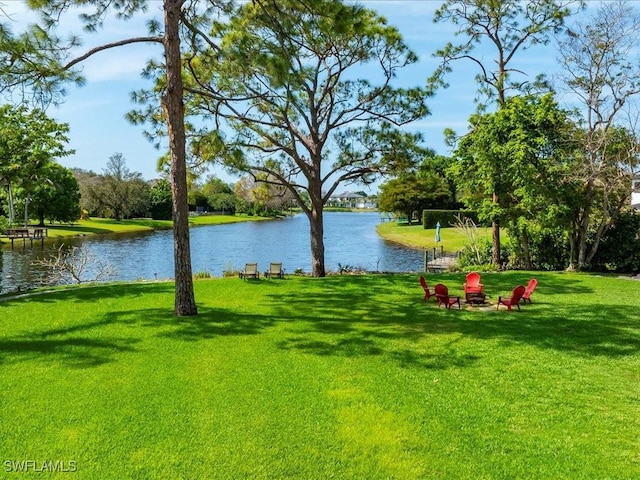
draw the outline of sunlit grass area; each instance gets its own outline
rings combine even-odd
[[[83,235],[90,235],[108,233],[121,233],[143,231],[161,228],[171,228],[171,221],[149,220],[123,220],[117,223],[114,219],[94,218],[89,220],[79,220],[73,224],[50,224],[46,226],[48,233],[48,237],[59,237]]]
[[[640,479],[638,432],[640,428],[640,282],[627,279],[576,274],[535,272],[540,285],[522,312],[438,309],[433,301],[425,303],[416,275],[351,275],[316,278],[291,276],[283,280],[242,281],[238,277],[195,281],[199,316],[179,319],[173,316],[173,283],[119,284],[57,290],[0,302],[0,441],[4,469],[25,460],[75,462],[77,479],[249,478],[365,479],[467,478]],[[530,272],[483,273],[482,281],[492,302],[532,276]],[[445,283],[453,294],[461,294],[464,274],[427,274],[428,284]]]
[[[245,214],[239,214],[237,215],[202,215],[191,217],[189,223],[194,226],[205,225],[211,225],[231,223],[240,222],[273,220],[273,217],[250,216]]]
[[[435,236],[435,229],[424,229],[422,225],[410,225],[392,221],[382,223],[377,226],[377,230],[380,236],[391,241],[413,247],[429,249],[436,247],[441,247],[446,251],[452,252],[461,250],[469,240],[462,230],[451,227],[441,228],[440,233],[440,241],[436,245]],[[491,228],[478,228],[479,238],[491,239]]]
[[[127,233],[144,231],[156,229],[165,229],[172,228],[172,222],[168,220],[139,219],[123,220],[118,222],[113,219],[97,218],[93,218],[88,220],[79,220],[73,224],[60,223],[48,224],[46,226],[48,238],[55,238],[73,236],[82,236],[109,233]],[[268,218],[243,215],[201,215],[190,217],[189,222],[193,226],[222,224],[246,221],[253,221],[266,220]]]

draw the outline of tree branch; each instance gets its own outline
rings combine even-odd
[[[125,45],[137,43],[156,43],[163,44],[163,38],[159,36],[152,36],[150,37],[137,37],[114,42],[96,47],[88,51],[84,54],[72,60],[62,67],[65,71],[95,54],[108,49],[119,47]]]

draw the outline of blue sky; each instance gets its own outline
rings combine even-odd
[[[154,148],[143,136],[143,128],[129,124],[123,117],[133,106],[128,97],[131,91],[146,87],[150,84],[139,76],[147,59],[161,56],[160,45],[134,45],[98,54],[84,63],[83,71],[88,83],[82,87],[69,86],[65,104],[47,111],[49,115],[70,125],[70,147],[76,150],[76,154],[59,160],[62,165],[102,172],[110,156],[116,153],[122,153],[130,170],[140,172],[147,179],[157,178],[156,161],[162,153]],[[418,54],[420,61],[403,72],[399,81],[407,85],[423,84],[437,66],[437,60],[432,57],[432,53],[447,42],[455,40],[453,25],[433,24],[433,12],[441,5],[442,1],[420,0],[367,0],[358,2],[384,15],[390,24],[398,28],[409,46]],[[448,127],[460,132],[465,130],[467,118],[476,109],[473,102],[477,87],[474,78],[478,72],[471,62],[461,61],[454,65],[454,72],[447,77],[450,87],[437,93],[435,97],[427,101],[432,114],[411,126],[425,135],[427,145],[445,156],[450,153],[443,141],[443,130]],[[109,21],[98,34],[84,36],[83,51],[95,45],[146,33],[145,19],[137,18],[127,22]],[[532,79],[540,72],[552,73],[557,68],[556,53],[553,47],[538,47],[520,53],[518,67],[529,73]],[[26,13],[21,1],[13,0],[0,0],[6,11],[14,13],[14,31],[20,31],[20,25],[35,21],[36,17]],[[63,25],[74,33],[81,34],[80,25],[75,16],[68,15]],[[161,2],[151,1],[149,15],[161,19]],[[236,180],[218,168],[212,172],[229,182]]]

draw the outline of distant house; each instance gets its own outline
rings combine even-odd
[[[631,204],[634,209],[640,210],[640,175],[637,175],[633,178],[632,183]]]
[[[327,204],[328,206],[348,208],[376,208],[376,204],[368,200],[368,197],[355,192],[345,192],[331,196]]]

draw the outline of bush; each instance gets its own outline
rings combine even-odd
[[[167,180],[161,179],[150,189],[150,205],[149,209],[151,213],[151,218],[155,220],[172,220],[172,196],[170,184]]]
[[[563,270],[569,265],[569,248],[565,233],[560,231],[549,231],[541,234],[531,245],[531,254],[534,267],[539,270]]]
[[[565,233],[559,230],[550,230],[529,232],[529,252],[533,269],[550,271],[561,270],[565,269],[568,265],[568,254],[569,250]],[[523,256],[520,245],[515,238],[509,237],[509,240],[504,247],[505,252],[509,252],[506,259],[508,268],[513,269],[519,269],[524,267]]]
[[[461,269],[465,269],[473,266],[490,265],[492,262],[492,244],[490,240],[486,239],[479,239],[476,243],[475,247],[469,244],[465,245],[458,259],[458,264]]]
[[[197,280],[198,279],[207,279],[212,278],[212,276],[210,272],[206,271],[198,271],[200,272],[196,272],[193,274],[193,278]]]
[[[223,271],[223,277],[231,277],[238,276],[240,271],[240,270],[236,268],[229,262],[227,262]]]
[[[428,210],[423,210],[422,215],[422,224],[425,229],[431,228],[435,228],[437,223],[440,222],[441,227],[446,227],[454,225],[457,223],[457,217],[466,218],[470,218],[475,225],[479,224],[476,211],[466,210],[438,210],[430,209]]]
[[[622,273],[633,273],[640,272],[640,214],[633,212],[627,212],[619,217],[615,222],[612,228],[606,233],[592,262],[592,268],[601,271],[612,270]]]
[[[229,193],[216,193],[208,196],[208,203],[211,210],[215,212],[222,212],[231,215],[235,215],[237,202],[236,198],[233,194]]]

